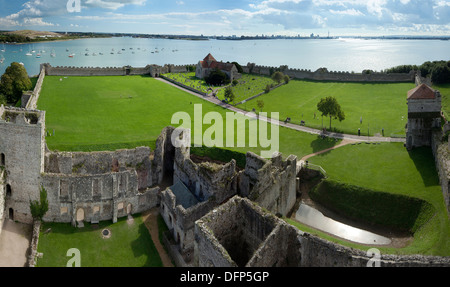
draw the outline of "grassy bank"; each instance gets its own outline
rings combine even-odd
[[[401,143],[369,144],[363,144],[350,145],[310,158],[310,162],[322,166],[327,172],[331,183],[335,182],[346,183],[328,187],[338,193],[333,194],[326,188],[330,183],[324,184],[317,192],[323,201],[329,204],[334,209],[359,219],[363,216],[367,221],[399,227],[403,225],[414,234],[414,242],[404,249],[388,249],[390,253],[442,255],[448,256],[450,252],[450,226],[439,180],[430,148],[418,148],[408,152]]]

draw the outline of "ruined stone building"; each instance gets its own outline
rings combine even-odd
[[[195,76],[200,79],[202,79],[209,76],[210,73],[216,69],[217,69],[225,73],[232,82],[235,79],[239,79],[240,75],[235,65],[231,63],[227,63],[219,62],[209,53],[202,61],[199,61],[196,67],[196,72]]]
[[[439,91],[433,89],[424,83],[407,92],[408,117],[406,137],[406,145],[407,149],[411,149],[415,147],[426,146],[431,146],[432,130],[435,128],[440,128],[441,124],[441,96]]]

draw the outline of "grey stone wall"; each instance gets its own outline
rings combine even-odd
[[[297,187],[296,180],[297,157],[291,154],[284,162],[280,153],[277,153],[272,159],[268,160],[248,151],[246,158],[246,168],[240,176],[239,186],[240,194],[259,204],[275,214],[278,213],[284,216],[291,210],[295,203],[296,199],[296,191]]]
[[[447,208],[448,215],[450,218],[450,154],[449,143],[442,142],[443,132],[439,131],[435,131],[432,135],[431,142],[432,151],[434,156],[436,168],[438,173],[442,192],[445,204]]]
[[[242,66],[244,73],[250,73],[270,76],[272,71],[279,69],[285,74],[294,79],[302,79],[322,81],[356,82],[414,82],[415,72],[413,71],[409,73],[390,73],[392,74],[378,73],[365,74],[345,72],[324,72],[319,69],[313,73],[311,70],[295,69],[290,69],[286,66],[275,67],[261,66],[249,62],[246,66]]]
[[[11,191],[11,195],[6,196],[5,208],[8,212],[4,212],[9,219],[10,211],[11,208],[13,212],[13,219],[25,223],[32,223],[32,218],[29,206],[29,200],[38,200],[39,196],[40,179],[41,174],[44,170],[44,162],[45,112],[12,108],[0,108],[0,154],[5,154],[6,185],[10,187]]]
[[[129,66],[119,67],[82,67],[62,66],[53,67],[47,63],[45,64],[41,64],[41,69],[45,67],[45,74],[51,76],[115,76],[138,75],[145,75],[150,74],[150,66],[148,65],[145,67],[133,67]]]
[[[233,253],[240,250],[239,244],[228,244],[224,238],[236,236],[240,236],[239,228],[246,229],[248,233],[256,232],[258,239],[258,247],[250,253],[250,258],[244,266],[249,267],[287,267],[363,267],[367,266],[396,267],[450,267],[450,257],[427,256],[417,255],[385,255],[380,253],[377,258],[373,253],[367,251],[373,247],[368,247],[366,251],[345,247],[328,241],[304,232],[288,224],[247,199],[236,196],[223,205],[210,212],[195,223],[195,265],[202,267],[210,266],[223,267],[237,266],[238,264],[232,259]],[[241,236],[241,241],[246,241]],[[240,225],[238,229],[235,225]]]
[[[37,104],[45,77],[45,68],[41,66],[41,71],[37,82],[35,88],[32,93],[31,95],[32,96],[27,99],[23,97],[22,98],[22,105],[26,104],[25,105],[26,109],[37,109]]]
[[[6,193],[4,179],[4,171],[1,166],[0,169],[0,234],[1,234],[3,226],[4,216],[5,218],[4,210],[5,212],[5,203]]]

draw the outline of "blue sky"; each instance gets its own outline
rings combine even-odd
[[[224,1],[212,0],[43,0],[0,0],[0,30],[9,30],[28,29],[54,31],[110,32],[158,34],[225,35],[300,35],[305,36],[311,34],[327,35],[329,30],[331,36],[364,35],[419,35],[450,36],[450,0],[346,0],[342,1],[328,0],[230,0]],[[77,1],[81,11],[74,11],[75,4],[67,6]]]

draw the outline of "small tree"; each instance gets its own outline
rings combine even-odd
[[[261,113],[264,106],[264,101],[262,100],[257,100],[257,105],[258,107],[261,111]]]
[[[42,221],[42,219],[48,210],[48,207],[47,192],[43,186],[41,186],[40,195],[40,201],[36,200],[34,201],[30,200],[30,208],[33,219]]]
[[[289,83],[290,79],[288,75],[284,75],[284,81],[287,85]]]
[[[226,100],[227,99],[228,102],[233,102],[234,104],[235,96],[233,90],[229,85],[225,90],[224,96]]]
[[[273,80],[279,84],[280,84],[284,77],[284,74],[282,72],[278,71],[274,73],[273,72],[272,78]]]
[[[6,70],[2,76],[0,82],[0,94],[6,96],[7,101],[11,103],[16,103],[21,97],[23,91],[29,90],[33,87],[30,79],[24,66],[14,61]]]
[[[345,115],[335,97],[331,97],[322,98],[317,105],[318,110],[322,113],[322,116],[329,116],[330,118],[330,131],[331,129],[331,122],[332,118],[339,119],[339,121],[341,121],[345,119]]]

